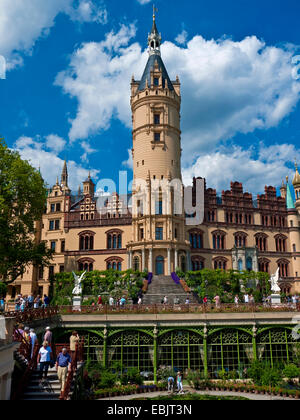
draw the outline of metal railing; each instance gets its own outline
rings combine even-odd
[[[278,306],[274,306],[262,304],[221,304],[219,305],[211,304],[154,304],[152,305],[135,305],[113,306],[109,305],[89,306],[81,306],[80,311],[75,309],[71,306],[63,306],[59,307],[59,313],[63,315],[72,314],[79,314],[110,315],[126,313],[127,314],[154,314],[177,313],[189,313],[193,314],[210,313],[252,313],[275,312],[295,312],[300,311],[300,306],[285,304]]]
[[[49,319],[54,317],[58,315],[58,309],[57,305],[52,307],[32,309],[18,310],[5,312],[3,313],[4,317],[9,318],[15,318],[16,323],[28,323],[37,320]]]

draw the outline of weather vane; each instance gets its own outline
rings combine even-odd
[[[156,15],[154,14],[158,12],[158,7],[157,9],[153,3],[153,19],[155,22]]]

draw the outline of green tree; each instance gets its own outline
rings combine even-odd
[[[22,160],[18,153],[9,149],[2,139],[0,139],[0,276],[6,284],[12,283],[17,278],[23,275],[28,265],[48,265],[52,256],[52,251],[48,249],[45,243],[38,241],[35,223],[40,221],[45,207],[47,192],[42,178],[39,172],[32,167],[27,161]]]

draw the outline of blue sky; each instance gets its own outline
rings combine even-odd
[[[131,74],[140,79],[147,60],[147,36],[152,24],[152,2],[133,0],[0,0],[0,53],[7,61],[6,80],[0,80],[0,132],[10,147],[16,149],[35,166],[39,166],[46,181],[52,185],[60,173],[64,159],[68,159],[70,184],[75,191],[90,169],[94,179],[111,178],[117,182],[119,171],[128,169],[130,178],[131,121],[129,101]],[[179,74],[182,85],[182,114],[183,178],[186,184],[195,176],[206,176],[208,185],[220,191],[230,188],[230,181],[244,182],[245,189],[255,194],[263,192],[265,184],[279,186],[286,175],[293,176],[293,162],[300,159],[299,147],[300,129],[300,82],[297,78],[297,57],[300,53],[299,4],[298,0],[274,1],[219,0],[203,1],[155,0],[158,9],[157,24],[163,38],[162,57],[172,80]]]

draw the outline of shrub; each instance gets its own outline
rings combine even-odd
[[[264,371],[261,378],[261,382],[263,386],[276,386],[281,382],[282,376],[281,372],[279,370],[275,368],[265,367]]]
[[[128,383],[131,384],[142,385],[144,381],[143,377],[140,374],[139,370],[135,368],[130,368],[132,369],[128,369],[127,372],[123,373],[120,379],[122,385],[127,385]]]
[[[300,368],[298,368],[295,364],[291,363],[286,365],[285,366],[282,373],[283,373],[283,377],[287,378],[290,380],[294,379],[300,376]]]
[[[254,383],[258,385],[262,385],[262,377],[264,370],[265,367],[264,364],[259,361],[254,361],[248,370],[248,376]]]
[[[98,388],[112,388],[116,383],[118,379],[117,375],[107,370],[103,370],[100,375],[100,379],[98,382]]]
[[[0,298],[1,296],[5,297],[7,292],[7,285],[5,283],[1,282],[0,283]]]

